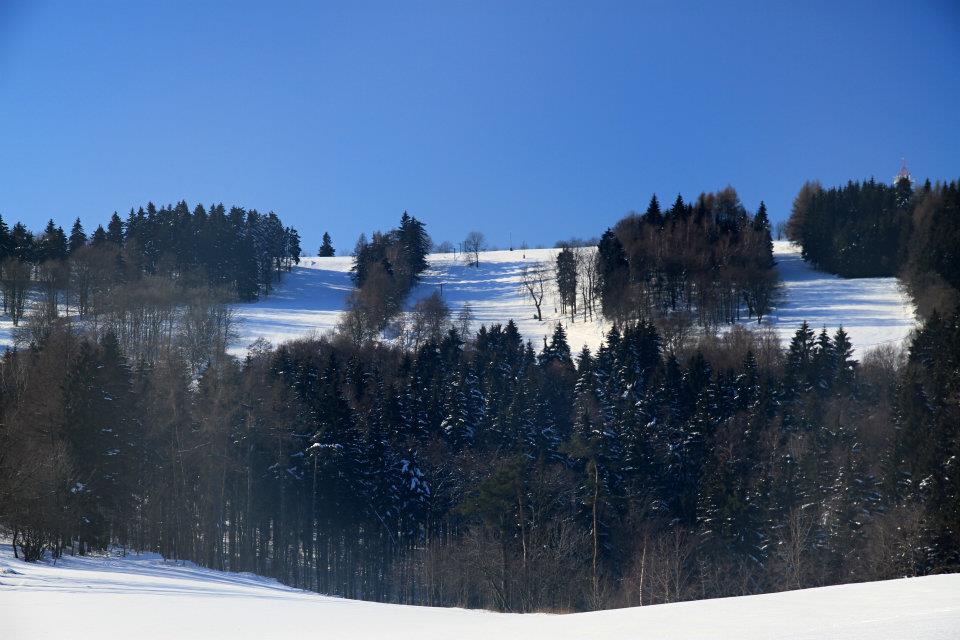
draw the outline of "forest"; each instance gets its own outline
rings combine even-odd
[[[187,287],[200,285],[222,290],[235,299],[249,301],[269,292],[281,273],[300,261],[299,235],[295,229],[284,226],[276,214],[234,207],[227,210],[221,203],[207,208],[199,204],[191,211],[187,203],[182,201],[175,205],[158,208],[152,203],[135,211],[131,209],[126,221],[114,212],[105,230],[101,224],[88,236],[79,218],[73,223],[69,236],[51,220],[41,234],[35,234],[19,221],[11,228],[0,218],[0,260],[3,289],[4,313],[10,313],[16,323],[25,311],[23,293],[34,280],[62,292],[64,304],[83,312],[92,298],[102,293],[98,287],[156,277]]]
[[[600,348],[573,353],[560,324],[539,353],[511,322],[472,330],[437,295],[411,312],[422,319],[416,340],[404,343],[376,338],[424,267],[429,240],[422,223],[405,214],[398,228],[356,245],[354,299],[336,333],[279,345],[254,343],[243,360],[227,356],[230,314],[223,303],[173,302],[167,315],[98,311],[99,323],[30,311],[22,346],[5,351],[0,362],[0,525],[25,559],[94,552],[115,545],[231,571],[249,571],[323,593],[396,603],[489,608],[504,611],[577,611],[763,592],[960,570],[960,316],[956,310],[932,310],[904,352],[887,345],[855,359],[848,334],[800,326],[786,349],[774,333],[740,326],[666,336],[650,310],[691,308],[710,324],[735,320],[750,273],[768,273],[769,226],[764,208],[749,217],[731,192],[675,206],[660,219],[655,199],[643,217],[628,217],[599,240],[593,294],[616,321]],[[128,277],[139,284],[197,282],[205,293],[237,272],[202,263],[210,257],[153,247],[136,263],[131,248],[154,242],[128,222],[111,241],[109,228],[60,257],[72,274],[82,254],[103,246],[107,288],[91,287],[91,309],[104,309]],[[691,261],[672,282],[662,261],[645,257],[668,233],[680,258],[692,260],[700,249],[730,267],[696,275]],[[290,232],[285,250],[257,254],[259,294],[297,258]],[[188,219],[240,230],[245,238],[267,217],[214,210]],[[560,251],[556,272],[576,306],[577,251]],[[35,290],[43,291],[41,250],[8,261],[28,265]],[[616,287],[628,288],[638,309],[614,309]],[[52,289],[61,303],[79,305],[78,285]],[[364,306],[387,295],[394,299],[370,311]],[[178,219],[179,205],[155,221]],[[235,280],[224,295],[241,297]],[[45,247],[52,232],[30,246]]]
[[[871,180],[825,189],[817,182],[806,182],[796,197],[787,227],[788,238],[801,245],[804,257],[819,268],[846,277],[900,276],[923,314],[928,314],[934,309],[950,309],[958,303],[957,292],[960,288],[960,184],[956,181],[931,183],[928,179],[916,190],[908,177],[896,181],[892,186]]]
[[[161,352],[181,351],[195,368],[222,353],[231,339],[234,324],[227,302],[254,300],[271,292],[277,281],[301,259],[298,231],[284,225],[274,213],[263,214],[238,207],[196,205],[192,212],[184,201],[158,209],[153,203],[130,213],[125,222],[114,212],[105,230],[101,224],[88,236],[78,217],[68,235],[51,220],[42,232],[34,235],[22,222],[9,227],[0,217],[0,292],[3,314],[9,315],[15,327],[16,342],[21,346],[40,344],[57,323],[75,323],[77,329],[96,335],[113,334],[127,357],[155,360]]]
[[[232,571],[251,571],[319,592],[400,603],[484,607],[507,611],[570,611],[752,593],[960,569],[960,483],[957,394],[960,317],[932,316],[901,360],[891,348],[854,362],[843,330],[831,336],[802,326],[785,352],[774,337],[739,328],[666,351],[654,326],[642,322],[613,330],[599,351],[571,354],[561,327],[539,355],[511,325],[487,327],[465,340],[455,328],[413,351],[336,336],[254,351],[243,361],[217,358],[193,382],[188,364],[173,351],[153,361],[127,359],[111,332],[96,341],[59,325],[31,349],[7,351],[0,365],[0,515],[23,557],[88,551],[116,544]]]
[[[694,204],[686,204],[680,194],[668,210],[662,212],[657,196],[653,196],[645,213],[629,215],[603,234],[598,247],[598,289],[603,316],[617,323],[644,321],[660,318],[686,319],[697,326],[713,326],[736,322],[742,317],[754,317],[759,321],[770,308],[775,296],[777,281],[772,252],[771,229],[765,206],[762,201],[755,217],[746,212],[734,188],[728,187],[716,193],[700,195]]]

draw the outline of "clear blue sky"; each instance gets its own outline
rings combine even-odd
[[[359,232],[393,225],[405,208],[426,222],[434,240],[460,240],[469,229],[482,230],[493,243],[551,244],[562,237],[596,235],[630,209],[643,209],[654,190],[666,201],[733,184],[751,210],[764,198],[774,219],[783,219],[801,182],[815,178],[830,184],[872,176],[889,181],[904,155],[916,176],[960,178],[960,2],[792,2],[788,3],[564,2],[171,2],[0,0],[0,215],[40,228],[50,216],[66,227],[79,214],[89,229],[110,215],[147,202],[216,202],[274,211],[301,231],[307,252],[314,252],[323,230],[329,230],[339,251],[348,250]]]

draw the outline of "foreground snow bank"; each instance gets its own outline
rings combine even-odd
[[[13,558],[9,544],[0,547],[0,638],[15,640],[53,638],[90,639],[135,638],[274,639],[307,637],[356,639],[507,638],[613,638],[862,639],[878,640],[908,638],[943,639],[960,637],[960,574],[838,586],[781,593],[568,615],[517,614],[380,604],[328,597],[292,589],[262,577],[202,569],[188,563],[170,563],[155,555],[63,559],[55,563],[27,564]]]

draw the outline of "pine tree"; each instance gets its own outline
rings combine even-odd
[[[107,241],[107,236],[105,231],[102,225],[98,225],[97,229],[96,229],[91,238],[91,246],[103,246]]]
[[[561,304],[561,313],[565,313],[569,310],[572,323],[575,319],[577,308],[577,264],[576,257],[571,249],[565,245],[557,255],[556,260],[556,282]]]
[[[818,336],[811,357],[811,366],[812,382],[819,391],[825,393],[831,390],[837,376],[837,357],[833,343],[824,326]]]
[[[318,257],[332,257],[335,255],[335,251],[331,241],[331,238],[328,232],[324,232],[322,239],[322,243],[318,251]]]
[[[111,243],[119,247],[123,245],[124,239],[124,223],[115,211],[109,222],[106,232],[106,240]]]
[[[644,222],[656,227],[662,227],[664,220],[656,194],[653,194],[643,218]]]
[[[629,277],[629,266],[623,246],[612,230],[607,229],[602,236],[599,244],[596,258],[598,267],[598,281],[597,286],[600,297],[602,310],[605,317],[613,319],[620,318],[623,314],[623,294]]]
[[[68,252],[71,256],[78,250],[87,244],[87,236],[83,228],[79,217],[77,217],[74,222],[70,234],[68,244]]]
[[[688,210],[681,195],[679,192],[672,207],[668,211],[666,217],[666,222],[679,222],[687,218]]]
[[[762,232],[764,230],[768,232],[770,231],[770,222],[767,213],[767,209],[765,204],[762,200],[753,221],[753,226],[754,230]]]
[[[787,379],[785,383],[790,391],[800,391],[808,389],[812,379],[812,365],[815,348],[814,334],[805,320],[793,337],[788,348],[786,365],[787,373]]]
[[[299,234],[297,230],[292,227],[286,227],[284,234],[284,247],[281,256],[281,261],[287,271],[291,270],[293,265],[299,264],[301,253],[301,247]]]
[[[850,389],[854,383],[856,362],[852,358],[853,346],[841,325],[836,332],[833,341],[833,349],[835,360],[834,369],[838,386],[842,389]]]
[[[404,212],[401,218],[400,225],[396,233],[406,273],[414,283],[428,265],[426,257],[429,253],[432,243],[422,222]]]
[[[8,225],[3,220],[2,216],[0,216],[0,264],[2,264],[5,259],[12,254],[13,250],[12,243],[12,239]]]

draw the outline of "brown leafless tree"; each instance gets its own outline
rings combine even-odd
[[[521,293],[529,296],[536,309],[536,319],[542,322],[542,312],[541,308],[550,276],[550,270],[543,263],[537,262],[532,264],[524,264],[521,269],[520,280],[520,289]]]
[[[468,263],[475,267],[479,267],[479,253],[485,250],[487,245],[484,234],[478,231],[470,231],[467,235],[463,242],[463,250],[469,261]]]

